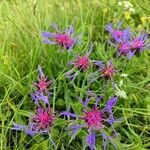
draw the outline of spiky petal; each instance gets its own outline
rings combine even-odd
[[[15,130],[25,131],[27,135],[28,134],[32,136],[34,136],[36,134],[42,134],[50,132],[50,130],[54,122],[55,118],[55,116],[51,109],[48,107],[49,108],[44,108],[40,106],[40,107],[37,108],[36,111],[35,115],[31,116],[31,118],[30,118],[27,126],[23,126],[15,123],[12,124],[14,125],[12,129]]]
[[[50,108],[48,108],[38,107],[36,111],[36,114],[31,118],[30,122],[33,126],[33,130],[38,131],[42,131],[47,129],[48,130],[50,129],[53,123],[55,118],[54,114]]]
[[[75,37],[75,38],[73,37],[74,31],[74,27],[71,26],[71,27],[67,29],[63,32],[60,32],[57,25],[56,24],[54,25],[53,23],[52,27],[58,32],[54,33],[51,33],[46,31],[42,32],[42,35],[41,33],[43,40],[43,42],[47,44],[56,44],[64,48],[64,49],[71,50],[76,43],[77,43],[79,36]]]
[[[101,67],[100,70],[101,74],[102,72],[103,77],[105,77],[107,79],[112,79],[116,72],[116,70],[112,62],[110,60],[106,65]]]
[[[88,56],[84,55],[86,56],[79,56],[79,54],[74,62],[74,66],[80,70],[87,70],[89,68],[90,64],[90,60],[89,60]]]
[[[100,131],[100,132],[104,141],[104,149],[106,149],[106,146],[109,139],[113,145],[116,147],[111,137],[106,135],[104,131],[105,126],[106,128],[106,129],[110,127],[112,127],[112,129],[116,135],[117,135],[116,131],[113,125],[116,122],[113,116],[113,114],[112,110],[117,101],[117,99],[116,97],[112,97],[106,104],[105,108],[103,109],[102,110],[97,107],[98,103],[101,99],[103,97],[99,96],[96,97],[94,93],[90,91],[86,92],[89,93],[90,93],[90,98],[88,94],[88,98],[84,101],[83,101],[80,100],[84,107],[83,111],[83,115],[77,115],[73,113],[71,113],[67,111],[63,112],[62,115],[67,116],[74,117],[72,118],[76,119],[78,123],[84,120],[84,124],[74,125],[70,127],[69,126],[69,131],[71,128],[74,136],[81,128],[86,128],[88,132],[88,137],[87,135],[86,141],[91,150],[95,149],[95,131],[101,130]],[[96,100],[95,104],[92,110],[87,106],[91,98],[95,98]],[[77,122],[74,120],[73,119],[73,123]],[[85,102],[87,103],[85,104],[84,102]],[[81,121],[78,121],[79,119]],[[110,125],[107,127],[106,126]]]
[[[89,144],[90,150],[96,149],[95,148],[95,138],[96,136],[94,131],[91,131],[88,135],[86,139],[88,146]]]
[[[93,130],[97,130],[102,128],[103,126],[103,115],[101,111],[97,109],[99,108],[95,107],[90,111],[86,111],[84,115],[84,119],[88,127],[89,128]]]
[[[49,104],[49,102],[50,94],[46,95],[44,95],[44,93],[40,91],[35,91],[35,92],[31,94],[31,98],[34,100],[35,104],[39,104],[38,103],[41,99],[44,103]]]
[[[105,108],[102,110],[107,111],[108,111],[108,112],[112,110],[112,109],[116,104],[118,100],[118,98],[116,97],[111,97],[106,104]]]
[[[47,78],[43,72],[41,67],[39,64],[38,67],[39,75],[38,82],[34,83],[33,84],[37,87],[40,92],[47,92],[48,88],[53,81],[47,81]]]

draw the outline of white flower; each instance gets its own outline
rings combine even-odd
[[[61,10],[64,10],[64,7],[61,7]]]
[[[123,97],[121,98],[127,99],[127,96],[125,91],[124,90],[120,90],[116,84],[115,85],[116,90],[115,94],[119,97]]]
[[[127,77],[128,75],[124,73],[124,74],[119,75],[122,77]]]
[[[129,10],[130,12],[135,13],[135,9],[133,8],[129,8]]]
[[[37,0],[34,0],[33,3],[34,4],[38,3],[37,2]]]
[[[118,2],[118,6],[122,6],[124,4],[121,2],[122,1]]]
[[[118,90],[118,92],[117,90],[115,94],[119,97],[123,97],[121,98],[127,99],[127,96],[125,91],[123,90]]]
[[[125,8],[129,8],[130,7],[128,3],[125,3],[124,6]]]
[[[123,1],[124,5],[124,7],[128,9],[128,8],[132,8],[133,7],[133,3],[132,5],[129,1]]]
[[[129,2],[127,1],[123,1],[124,4]]]

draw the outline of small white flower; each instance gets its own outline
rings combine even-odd
[[[37,2],[37,0],[34,0],[33,3],[34,4],[38,3]]]
[[[121,2],[122,1],[118,2],[118,6],[122,6],[124,4]]]
[[[118,92],[117,90],[115,94],[119,97],[123,97],[121,98],[127,99],[127,96],[125,91],[123,90],[118,90]]]
[[[123,1],[124,4],[128,2],[129,1]]]
[[[116,90],[115,94],[119,97],[123,97],[121,98],[127,99],[127,96],[125,91],[124,90],[120,90],[116,84],[115,85]]]
[[[64,7],[61,7],[61,10],[64,10]]]
[[[129,8],[131,6],[127,3],[125,3],[124,6],[125,8]]]
[[[122,74],[119,76],[123,77],[127,77],[129,75],[125,74]]]
[[[130,8],[129,11],[133,13],[135,13],[135,9],[134,8]]]
[[[128,9],[133,7],[133,3],[132,5],[129,1],[123,1],[124,5],[125,8]]]
[[[133,3],[132,5],[129,1],[129,6],[132,7],[133,7]]]

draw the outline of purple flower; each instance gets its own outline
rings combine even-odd
[[[48,108],[38,107],[36,110],[36,114],[31,118],[30,123],[31,124],[33,125],[33,130],[38,131],[49,130],[51,127],[54,121],[55,117],[53,112],[51,108],[49,106]]]
[[[110,43],[111,45],[117,48],[118,57],[119,56],[124,55],[122,56],[127,56],[128,59],[130,59],[135,55],[138,53],[140,53],[144,50],[148,49],[150,46],[150,42],[147,41],[148,37],[148,34],[146,33],[142,33],[138,36],[136,38],[132,32],[131,32],[129,28],[123,29],[121,29],[121,24],[119,24],[117,29],[114,29],[112,25],[113,24],[108,24],[107,26],[106,24],[106,29],[110,34],[113,39]]]
[[[40,106],[36,110],[35,115],[31,116],[31,118],[30,118],[27,126],[23,126],[15,123],[13,123],[13,128],[11,129],[16,130],[25,131],[27,135],[28,134],[32,136],[34,136],[36,134],[42,134],[49,133],[52,126],[54,122],[55,118],[55,116],[51,108],[50,107],[44,108]]]
[[[129,40],[131,36],[131,33],[129,28],[123,29],[121,29],[121,27],[122,23],[120,23],[122,22],[118,23],[118,27],[117,28],[113,28],[113,25],[111,23],[107,25],[106,24],[106,29],[110,34],[113,39],[114,42],[120,43],[120,42]]]
[[[106,149],[106,141],[110,140],[114,145],[112,138],[105,133],[105,130],[111,127],[112,129],[116,134],[117,135],[116,131],[113,125],[116,121],[113,116],[113,108],[116,104],[118,99],[115,97],[110,98],[103,109],[100,109],[98,106],[98,102],[103,98],[100,96],[94,96],[97,94],[91,94],[87,96],[86,100],[80,102],[82,103],[84,108],[83,111],[82,115],[79,115],[71,113],[66,111],[61,114],[61,115],[68,116],[75,118],[76,118],[77,122],[80,122],[77,120],[82,120],[83,122],[83,124],[75,125],[70,126],[69,129],[70,130],[72,129],[73,134],[75,134],[82,128],[86,128],[89,134],[87,136],[86,141],[91,150],[95,149],[95,142],[96,134],[101,133],[102,137],[104,141],[104,149]],[[96,100],[95,104],[91,110],[88,106],[87,106],[90,99],[94,99],[93,98]],[[73,122],[75,122],[74,119]]]
[[[38,89],[38,91],[43,92],[47,92],[48,88],[51,84],[53,81],[47,81],[47,78],[44,74],[40,65],[38,65],[39,75],[38,81],[39,82],[33,83]]]
[[[144,50],[149,48],[150,46],[150,42],[147,42],[148,35],[146,32],[145,34],[143,33],[141,34],[137,37],[133,38],[129,43],[131,51],[135,51],[135,53],[138,52],[142,52]]]
[[[140,53],[144,50],[148,49],[150,46],[150,42],[147,42],[147,38],[148,34],[143,34],[143,33],[141,34],[137,37],[133,37],[129,40],[125,42],[120,43],[118,46],[118,51],[119,55],[126,55],[130,60],[135,54]]]
[[[46,95],[44,95],[44,93],[40,91],[35,91],[35,92],[31,94],[31,98],[34,100],[35,104],[39,104],[38,103],[41,99],[44,103],[49,104],[49,102],[50,94]]]
[[[66,77],[72,80],[74,80],[81,71],[83,72],[87,71],[87,70],[90,66],[91,65],[91,61],[89,57],[90,54],[92,50],[93,46],[92,44],[91,44],[89,49],[87,53],[85,55],[81,56],[80,55],[76,56],[76,57],[73,61],[68,63],[71,67],[72,66],[74,67],[66,73]],[[78,71],[74,73],[75,70],[76,70]]]
[[[113,66],[112,62],[108,62],[105,66],[101,67],[100,70],[103,76],[107,79],[112,79],[116,72],[114,65]]]
[[[94,64],[98,66],[99,68],[99,70],[103,77],[107,79],[112,79],[116,73],[116,71],[115,67],[111,61],[109,61],[105,64],[100,61],[94,61]]]
[[[125,56],[129,53],[130,53],[130,46],[128,42],[122,42],[118,44],[118,56],[122,55],[126,55]]]
[[[90,65],[90,61],[88,57],[89,56],[83,55],[85,56],[80,56],[78,55],[74,62],[74,67],[78,68],[80,70],[87,70],[88,69]]]
[[[39,104],[38,103],[41,99],[45,104],[49,104],[50,92],[48,90],[49,86],[51,85],[53,81],[51,80],[47,81],[47,78],[43,72],[41,67],[39,66],[41,65],[38,65],[38,69],[39,73],[38,82],[34,82],[33,84],[36,88],[37,86],[37,90],[31,94],[31,98],[34,100],[35,104]]]
[[[64,49],[71,50],[76,43],[77,43],[79,36],[75,37],[75,38],[73,37],[74,31],[74,27],[71,26],[71,27],[67,29],[63,32],[60,32],[57,25],[55,24],[53,24],[53,29],[54,27],[57,32],[55,33],[51,33],[46,31],[42,32],[42,34],[43,42],[47,44],[56,44],[64,48]]]
[[[85,110],[84,115],[84,117],[83,118],[86,123],[87,127],[91,130],[98,130],[102,128],[103,128],[103,114],[97,107],[93,107],[92,110],[88,111],[89,110]]]

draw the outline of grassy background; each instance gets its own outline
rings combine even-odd
[[[130,61],[123,58],[116,59],[114,56],[115,49],[107,44],[108,35],[105,30],[105,25],[110,22],[116,23],[119,20],[123,21],[123,27],[130,26],[133,31],[139,32],[142,28],[149,31],[150,21],[146,21],[145,25],[141,20],[141,17],[150,15],[150,4],[149,0],[133,0],[131,1],[134,6],[135,12],[130,19],[126,19],[123,8],[117,6],[117,1],[113,0],[36,0],[1,0],[0,5],[0,92],[0,150],[10,149],[21,150],[28,149],[35,150],[44,150],[55,149],[50,141],[50,136],[42,136],[38,135],[34,137],[27,136],[22,132],[15,132],[11,130],[13,120],[14,121],[21,124],[26,124],[28,116],[33,112],[34,106],[29,95],[33,89],[32,84],[37,78],[37,65],[40,64],[43,68],[45,72],[50,78],[54,77],[56,79],[52,87],[53,95],[51,101],[52,106],[56,113],[71,108],[76,112],[81,112],[77,97],[83,98],[84,94],[87,89],[92,89],[95,93],[104,95],[106,97],[102,102],[102,107],[109,97],[115,94],[110,82],[104,82],[101,78],[92,84],[86,83],[87,77],[81,74],[73,85],[68,82],[64,77],[64,73],[68,70],[66,63],[73,57],[65,53],[59,53],[56,46],[45,45],[41,41],[40,33],[44,30],[54,31],[49,25],[55,21],[63,30],[71,24],[75,26],[76,34],[82,33],[82,43],[73,49],[78,53],[84,54],[88,48],[91,40],[95,44],[91,55],[91,59],[96,59],[106,61],[112,59],[119,71],[115,78],[116,85],[123,79],[124,83],[121,87],[127,94],[127,99],[120,98],[118,104],[115,108],[115,115],[123,120],[115,125],[120,137],[115,142],[119,150],[141,150],[150,149],[150,60],[150,52],[146,51],[140,56],[135,57]],[[81,131],[75,140],[69,142],[68,132],[64,132],[67,125],[62,118],[56,122],[56,126],[52,131],[52,138],[56,143],[57,149],[66,150],[81,150],[85,142],[84,137],[87,132]],[[97,149],[101,150],[102,141],[101,137],[97,137]],[[124,78],[119,75],[125,72],[129,76]],[[108,149],[113,149],[110,143]],[[90,68],[89,73],[95,69]]]

